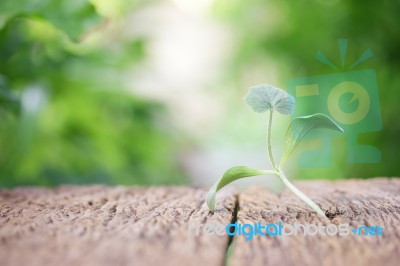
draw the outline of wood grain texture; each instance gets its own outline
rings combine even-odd
[[[29,188],[20,188],[12,190],[0,190],[0,266],[13,265],[136,265],[223,265],[228,241],[228,236],[189,235],[188,228],[189,221],[201,224],[212,222],[227,224],[231,223],[236,197],[231,190],[220,194],[217,205],[218,212],[212,215],[207,211],[204,201],[207,190],[202,188],[180,187],[135,188],[95,186],[83,187],[66,186],[53,189]]]
[[[273,194],[264,188],[250,188],[239,195],[239,211],[236,218],[239,223],[256,223],[260,221],[264,224],[283,222],[285,224],[293,223],[324,225],[347,223],[353,228],[363,225],[370,226],[379,225],[384,228],[382,236],[357,236],[352,233],[347,236],[324,236],[320,235],[312,236],[257,236],[247,242],[243,236],[235,237],[232,254],[229,259],[229,264],[234,266],[245,265],[383,265],[400,265],[400,179],[377,178],[369,180],[298,182],[298,187],[314,200],[326,212],[330,219],[320,218],[298,199],[286,190],[279,195]]]
[[[231,265],[398,265],[400,254],[400,179],[379,178],[367,180],[298,182],[298,186],[328,213],[329,219],[320,218],[288,191],[276,195],[261,187],[250,188],[238,194],[234,190],[224,189],[218,193],[216,213],[211,214],[207,210],[204,201],[207,190],[203,188],[183,187],[161,187],[137,188],[94,186],[83,187],[65,186],[53,189],[31,188],[19,188],[12,190],[0,190],[0,266],[21,265],[200,265],[224,265],[228,243],[228,236],[208,235],[202,232],[197,236],[188,232],[188,223],[201,224],[219,223],[226,225],[234,221],[241,223],[291,223],[325,225],[347,223],[353,228],[363,225],[369,226],[378,225],[384,228],[384,237],[362,236],[293,236],[279,237],[257,236],[247,242],[243,236],[235,236],[231,246],[232,254],[227,262]]]

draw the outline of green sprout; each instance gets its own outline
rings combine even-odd
[[[286,133],[285,148],[279,164],[276,164],[273,156],[271,144],[271,139],[272,119],[275,111],[287,116],[293,112],[295,101],[293,96],[282,90],[271,85],[266,84],[262,84],[250,88],[244,99],[249,106],[256,112],[261,113],[269,111],[268,136],[268,150],[269,158],[274,170],[260,170],[244,166],[238,166],[228,169],[223,175],[211,188],[207,195],[206,201],[210,211],[214,213],[215,207],[215,199],[217,191],[232,182],[241,178],[262,175],[274,175],[278,177],[286,187],[290,190],[321,216],[326,217],[324,213],[319,206],[291,183],[282,169],[287,160],[303,138],[307,134],[314,129],[329,129],[337,131],[344,132],[344,130],[326,115],[320,113],[296,118],[292,120]]]

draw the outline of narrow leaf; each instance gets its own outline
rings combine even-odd
[[[265,112],[269,110],[275,110],[285,115],[290,114],[293,112],[295,101],[293,96],[282,90],[271,85],[267,84],[262,84],[255,86],[251,87],[245,97],[245,102],[256,112],[260,113]]]
[[[281,168],[285,162],[300,142],[304,136],[314,129],[329,129],[341,132],[344,132],[344,130],[330,118],[324,114],[319,113],[317,114],[295,118],[291,123],[286,134],[285,148],[280,165]]]
[[[238,166],[230,168],[224,174],[211,188],[207,195],[206,201],[209,209],[212,213],[215,209],[215,199],[217,191],[219,190],[230,183],[241,178],[260,175],[269,174],[274,174],[275,172],[276,171],[264,170],[260,170],[244,166]]]

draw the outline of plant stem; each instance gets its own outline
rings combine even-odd
[[[280,168],[280,166],[285,162],[285,157],[283,163],[282,162],[281,160],[280,164],[279,169],[276,164],[272,153],[271,138],[272,121],[273,117],[273,110],[270,110],[269,122],[268,127],[268,152],[271,163],[275,171],[265,171],[265,174],[274,174],[283,182],[286,187],[290,190],[298,197],[308,205],[315,211],[317,212],[317,214],[323,217],[326,217],[325,213],[321,210],[319,206],[308,197],[291,183]]]
[[[270,110],[270,114],[268,128],[268,151],[270,160],[274,169],[277,170],[276,164],[273,157],[271,143],[271,130],[272,126],[273,110]]]
[[[319,206],[308,197],[291,183],[285,175],[282,170],[278,170],[278,175],[277,175],[280,179],[291,191],[308,205],[321,216],[324,217],[326,217],[325,213],[321,210]]]

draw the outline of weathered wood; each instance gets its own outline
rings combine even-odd
[[[207,189],[183,187],[140,188],[108,187],[100,186],[80,187],[67,186],[54,189],[22,188],[11,190],[0,190],[0,265],[41,265],[171,265],[222,265],[228,243],[227,236],[188,235],[188,221],[204,224],[213,221],[228,225],[231,221],[236,199],[233,193],[228,191],[219,195],[217,207],[219,211],[213,215],[209,214],[203,202]]]
[[[400,179],[382,179],[342,181],[331,182],[327,181],[301,182],[297,183],[300,189],[312,198],[328,215],[330,219],[321,219],[287,190],[280,195],[276,195],[269,192],[264,188],[250,188],[239,195],[239,203],[240,209],[237,215],[238,223],[256,223],[260,221],[264,224],[283,222],[285,224],[294,223],[323,225],[347,223],[352,227],[358,227],[362,225],[384,227],[383,236],[359,236],[352,233],[347,236],[324,236],[320,235],[310,236],[257,236],[247,242],[244,237],[235,237],[232,256],[228,259],[231,265],[350,265],[400,265]]]
[[[208,235],[203,231],[197,236],[188,232],[188,223],[199,224],[219,223],[226,225],[234,219],[240,223],[293,223],[325,225],[347,223],[352,227],[379,225],[384,228],[384,236],[358,236],[351,234],[347,236],[257,236],[247,242],[243,236],[235,236],[231,246],[233,251],[228,260],[231,265],[397,265],[400,257],[400,179],[381,179],[368,180],[299,182],[298,186],[327,212],[330,219],[320,218],[287,190],[278,196],[263,188],[250,188],[237,195],[231,190],[225,189],[218,193],[217,210],[213,215],[208,212],[204,203],[206,188],[168,187],[136,188],[95,186],[85,187],[66,186],[53,189],[31,188],[19,188],[12,190],[0,190],[0,265],[192,265],[223,265],[228,243],[228,236]],[[236,206],[240,210],[235,213]]]

